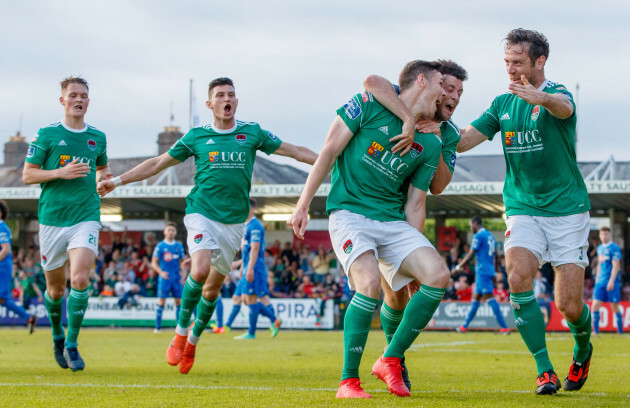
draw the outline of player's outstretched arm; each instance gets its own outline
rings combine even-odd
[[[427,192],[410,185],[408,192],[407,201],[405,205],[405,216],[406,220],[412,227],[416,228],[419,232],[424,233],[424,228],[426,216],[426,200]]]
[[[174,158],[167,152],[159,156],[146,160],[137,166],[130,170],[115,178],[99,182],[97,186],[97,192],[102,197],[113,190],[119,185],[126,184],[138,181],[144,180],[171,166],[181,163],[180,161]]]
[[[368,92],[372,93],[375,98],[385,107],[403,121],[402,133],[390,139],[391,142],[398,140],[398,142],[392,149],[392,154],[401,151],[400,157],[410,150],[415,134],[415,119],[409,108],[401,101],[394,89],[392,84],[385,78],[375,75],[370,75],[364,80],[363,85]]]
[[[290,157],[300,162],[301,162],[313,165],[317,159],[318,155],[314,152],[306,147],[294,145],[286,142],[282,142],[278,149],[273,153],[282,156]]]
[[[339,115],[333,122],[329,131],[323,148],[313,166],[307,178],[304,189],[292,214],[287,223],[293,230],[295,234],[299,239],[303,239],[306,226],[308,222],[308,209],[313,198],[317,190],[326,176],[332,168],[337,158],[354,135]]]
[[[484,141],[489,140],[487,136],[480,132],[474,127],[472,125],[468,125],[467,127],[461,130],[461,139],[457,146],[457,152],[459,153],[467,151],[475,147]]]
[[[562,94],[550,94],[539,90],[531,85],[523,75],[521,78],[522,84],[514,82],[509,85],[509,90],[520,98],[532,105],[541,105],[550,113],[555,117],[559,119],[566,119],[572,116],[574,109],[572,104],[568,98]]]
[[[113,175],[109,166],[110,165],[105,165],[103,166],[97,166],[96,169],[96,178],[97,182],[100,181],[108,180],[113,178]]]
[[[79,163],[77,158],[71,162],[64,166],[53,170],[43,170],[40,165],[32,164],[34,163],[25,162],[23,172],[23,180],[24,184],[38,184],[57,179],[72,179],[86,177],[90,170],[90,166],[85,163]]]
[[[450,170],[447,164],[444,161],[442,156],[440,158],[436,172],[431,182],[430,187],[430,192],[434,195],[441,194],[451,181],[453,175]]]

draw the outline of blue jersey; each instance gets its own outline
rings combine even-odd
[[[496,244],[494,236],[484,228],[481,228],[474,236],[470,247],[475,251],[476,259],[476,274],[487,276],[494,276],[495,274],[494,257]]]
[[[0,220],[0,244],[9,244],[9,251],[7,255],[0,263],[0,271],[4,271],[12,273],[13,269],[13,265],[11,247],[11,232],[9,228],[6,223],[2,220]]]
[[[168,273],[170,279],[180,280],[180,262],[184,255],[184,249],[181,243],[174,241],[170,243],[162,241],[157,244],[154,251],[153,256],[159,259],[159,268]]]
[[[622,256],[620,248],[613,242],[612,242],[607,245],[601,244],[597,247],[597,251],[599,262],[599,271],[596,284],[601,284],[606,285],[610,278],[613,268],[613,261],[621,261]],[[622,280],[619,272],[616,277],[616,283],[618,283]]]
[[[252,242],[259,242],[260,244],[258,254],[258,258],[254,267],[254,273],[266,273],[266,266],[264,261],[265,241],[265,232],[262,224],[255,216],[250,221],[246,223],[245,228],[243,251],[243,270],[246,271],[249,263]]]

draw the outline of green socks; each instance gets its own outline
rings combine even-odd
[[[62,313],[63,297],[57,300],[53,300],[49,294],[47,290],[44,295],[44,299],[49,318],[51,325],[53,337],[54,341],[65,337],[64,330],[62,323]]]
[[[536,362],[538,374],[539,375],[546,371],[553,370],[546,346],[545,333],[545,325],[543,315],[532,291],[518,293],[511,293],[510,298],[516,325],[527,347],[534,357]]]
[[[213,314],[218,301],[218,298],[213,301],[211,301],[202,296],[198,304],[197,309],[197,314],[194,327],[192,332],[195,337],[199,338],[206,327],[211,318]]]
[[[203,283],[196,282],[190,274],[187,279],[183,290],[181,302],[181,308],[178,322],[178,326],[186,330],[189,324],[191,316],[200,299],[203,286]]]
[[[79,332],[84,316],[86,309],[87,309],[89,296],[88,289],[78,290],[71,287],[67,303],[68,327],[66,342],[66,348],[72,347],[76,347]]]
[[[341,381],[350,378],[359,378],[359,367],[361,359],[367,340],[370,329],[374,311],[378,303],[378,299],[373,299],[363,295],[356,293],[348,306],[344,320],[344,361]]]
[[[445,292],[445,289],[421,285],[420,289],[410,300],[404,311],[403,318],[390,343],[383,357],[392,357],[403,358],[405,352],[411,345],[430,320],[441,301]]]
[[[380,312],[381,324],[386,337],[387,344],[389,344],[402,320],[404,312],[404,310],[396,310],[391,308],[383,301]]]
[[[586,303],[583,306],[583,311],[579,319],[574,322],[567,322],[575,340],[574,353],[574,359],[578,362],[583,363],[587,358],[590,350],[589,345],[591,334],[591,314]]]

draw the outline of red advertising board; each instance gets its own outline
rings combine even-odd
[[[616,332],[617,330],[616,320],[609,303],[604,303],[600,309],[600,332]],[[547,326],[547,331],[569,331],[569,329],[566,321],[556,307],[555,302],[551,302],[551,313],[548,325]],[[630,302],[623,301],[619,303],[619,307],[622,314],[623,328],[624,332],[630,332]],[[591,307],[590,302],[586,303]]]

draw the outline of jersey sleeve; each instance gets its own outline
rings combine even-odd
[[[263,129],[260,129],[258,134],[260,142],[257,149],[269,155],[275,152],[280,146],[282,144],[282,140],[271,132]]]
[[[161,245],[157,245],[154,250],[152,257],[154,257],[160,259],[161,259],[162,252],[161,247],[162,249]]]
[[[443,122],[441,126],[442,139],[443,143],[442,152],[442,157],[452,175],[454,172],[457,154],[457,144],[461,141],[461,136],[459,128],[449,120],[450,121]]]
[[[617,245],[612,252],[611,256],[611,260],[618,261],[622,260],[622,256],[620,248]]]
[[[263,231],[261,226],[259,225],[254,225],[250,230],[250,242],[262,242],[264,231]]]
[[[11,244],[10,236],[8,232],[9,231],[3,230],[5,229],[0,229],[0,244],[4,244],[6,243]]]
[[[173,145],[169,150],[169,155],[181,162],[183,162],[190,157],[194,155],[195,129],[192,129],[188,132],[176,142]]]
[[[96,160],[96,165],[97,167],[101,167],[107,165],[108,163],[108,158],[106,153],[107,149],[106,141],[103,150]]]
[[[25,161],[29,163],[41,166],[43,165],[47,157],[49,148],[49,143],[48,138],[43,130],[44,129],[40,129],[37,134],[33,139],[30,144],[28,149]]]
[[[425,146],[422,147],[422,155],[425,155],[423,162],[411,176],[410,183],[417,188],[424,191],[428,191],[429,187],[437,168],[441,154],[441,143],[437,135],[431,134],[426,136],[433,139],[429,139],[427,144],[425,138]],[[416,142],[411,146],[414,150]]]
[[[355,95],[344,105],[335,111],[341,118],[351,131],[354,134],[365,124],[368,118],[370,103],[374,103],[374,99],[371,93],[365,91]]]
[[[475,251],[478,251],[479,249],[480,242],[478,234],[475,234],[471,242],[470,248]]]
[[[487,110],[483,112],[481,116],[470,124],[490,140],[494,140],[493,139],[496,133],[500,131],[500,126],[497,105],[497,99],[495,99]]]
[[[573,107],[573,114],[570,118],[574,116],[575,116],[576,110],[576,105],[572,95],[567,89],[565,86],[558,84],[554,84],[554,85],[546,88],[545,91],[546,92],[550,94],[560,94],[564,96],[569,100]]]

